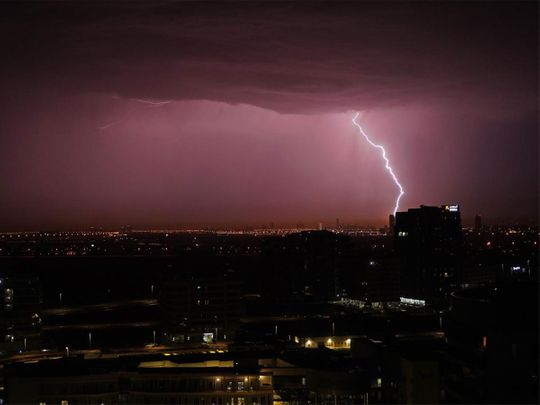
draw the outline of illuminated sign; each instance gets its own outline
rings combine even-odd
[[[211,343],[213,342],[214,334],[212,333],[203,333],[203,342],[206,343]]]
[[[459,212],[459,205],[455,204],[456,205],[445,205],[444,208],[446,211],[453,212]]]
[[[426,303],[425,300],[416,299],[403,297],[400,297],[400,303],[407,305],[418,306],[425,306]]]

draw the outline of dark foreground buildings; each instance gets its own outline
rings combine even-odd
[[[119,358],[101,359],[67,358],[59,360],[49,360],[36,365],[18,365],[6,367],[7,382],[6,386],[8,403],[44,404],[198,404],[213,404],[268,405],[273,403],[272,374],[264,370],[256,363],[239,365],[230,359],[194,359],[194,361],[179,361],[170,356],[155,355],[142,357],[130,356]]]
[[[167,341],[183,343],[204,341],[208,343],[220,340],[225,341],[233,341],[241,317],[244,315],[243,282],[231,272],[225,272],[211,276],[193,275],[189,277],[177,277],[165,280],[161,283],[159,302],[163,312],[166,331]]]
[[[446,399],[451,402],[494,403],[529,403],[538,395],[538,360],[539,352],[538,329],[538,284],[532,281],[516,281],[463,290],[452,294],[452,306],[445,319],[445,333],[448,344],[441,360],[441,364],[446,374]]]
[[[0,356],[0,400],[9,403],[85,404],[134,403],[221,405],[264,404],[524,403],[538,403],[538,229],[527,227],[500,227],[462,228],[459,206],[448,205],[440,207],[423,207],[396,214],[395,230],[348,230],[342,224],[336,231],[321,231],[185,232],[128,232],[0,235],[1,322],[3,339]]]
[[[42,301],[40,280],[36,275],[32,274],[11,273],[0,275],[0,351],[13,351],[21,348],[25,350],[39,348],[40,343],[41,323],[41,305]]]

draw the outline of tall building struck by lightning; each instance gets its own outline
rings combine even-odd
[[[395,219],[394,238],[394,244],[395,250],[401,261],[401,282],[402,296],[425,301],[435,303],[455,287],[457,281],[463,242],[460,210],[459,205],[444,205],[440,207],[426,206],[422,205],[418,208],[410,209],[405,212],[398,212]]]

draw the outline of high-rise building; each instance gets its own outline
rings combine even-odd
[[[455,288],[457,280],[462,247],[462,234],[460,210],[459,205],[444,205],[440,207],[422,206],[420,208],[410,209],[406,212],[397,212],[394,234],[394,244],[396,252],[401,261],[401,292],[403,297],[427,301],[433,303],[438,302],[446,297],[451,290]]]
[[[475,218],[474,228],[476,231],[480,231],[482,228],[482,217],[480,215],[476,215]]]
[[[392,234],[393,234],[395,226],[395,216],[392,214],[390,214],[389,217],[389,225],[388,223],[389,229],[389,233]]]

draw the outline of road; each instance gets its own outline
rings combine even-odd
[[[45,309],[41,312],[44,316],[61,316],[79,313],[106,311],[110,311],[137,306],[155,306],[159,305],[157,299],[143,299],[141,300],[132,300],[113,302],[72,307],[61,307]]]
[[[140,356],[154,354],[161,354],[165,357],[195,354],[218,353],[223,353],[228,351],[228,344],[224,342],[218,342],[213,344],[187,345],[177,345],[173,346],[161,345],[149,345],[142,347],[123,348],[104,352],[100,349],[64,350],[60,351],[54,350],[50,350],[32,351],[13,355],[4,359],[0,363],[4,364],[18,362],[31,363],[49,359],[49,360],[66,358],[69,351],[69,357],[82,356],[86,359],[116,358],[124,356]]]

